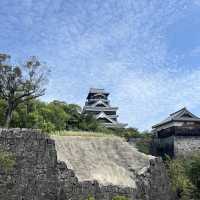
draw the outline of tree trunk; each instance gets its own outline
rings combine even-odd
[[[10,127],[11,117],[12,119],[13,106],[10,104],[8,104],[8,107],[6,112],[6,116],[5,127],[8,128]]]

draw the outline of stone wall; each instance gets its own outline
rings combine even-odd
[[[166,137],[161,138],[155,137],[153,141],[154,150],[152,155],[164,157],[162,156],[168,155],[171,157],[175,157],[183,155],[188,155],[195,152],[200,151],[200,136],[181,136],[178,135],[174,136]]]
[[[174,139],[174,152],[175,156],[184,155],[185,155],[196,152],[196,151],[200,151],[200,136],[175,136]]]
[[[0,199],[3,200],[46,200],[44,199],[55,200],[57,197],[57,169],[56,171],[57,165],[56,153],[54,145],[54,141],[45,137],[45,135],[32,130],[26,130],[12,129],[8,131],[6,130],[0,130],[0,148],[13,153],[16,158],[16,164],[13,170],[6,174],[4,170],[0,170]]]
[[[55,148],[55,141],[35,130],[19,129],[9,129],[11,130],[0,129],[0,148],[13,153],[16,158],[16,163],[12,171],[6,172],[2,169],[0,169],[0,200],[85,200],[90,195],[94,196],[96,200],[111,200],[113,196],[120,195],[126,196],[133,200],[173,200],[169,187],[169,183],[164,166],[161,160],[156,158],[151,160],[145,171],[138,174],[136,180],[137,188],[122,188],[118,186],[110,185],[105,186],[101,185],[96,181],[86,181],[80,182],[72,169],[69,169],[64,162],[57,161],[57,154]]]

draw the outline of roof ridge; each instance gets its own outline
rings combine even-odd
[[[89,93],[101,93],[108,94],[110,93],[105,90],[106,89],[100,88],[90,88],[89,91]]]
[[[184,110],[188,111],[186,107],[183,107],[183,108],[177,111],[170,114],[170,116],[172,116]]]

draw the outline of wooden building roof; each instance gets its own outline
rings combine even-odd
[[[90,88],[87,98],[88,100],[90,98],[91,94],[98,94],[108,96],[109,94],[109,92],[107,92],[103,89],[95,88]]]
[[[157,124],[151,127],[154,128],[152,129],[157,128],[166,124],[173,122],[200,122],[200,118],[196,116],[189,111],[185,107],[181,109],[176,112],[173,113],[168,116],[170,117],[168,117],[164,120]]]
[[[103,94],[109,93],[104,90],[105,89],[94,88],[90,88],[89,93],[105,93]]]

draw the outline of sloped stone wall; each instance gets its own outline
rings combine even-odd
[[[120,195],[126,196],[133,200],[173,200],[172,195],[169,188],[169,184],[162,161],[159,159],[153,159],[145,172],[141,172],[138,176],[136,181],[137,185],[137,189],[129,188],[121,188],[117,186],[109,185],[111,186],[102,186],[96,181],[89,181],[79,182],[73,170],[67,168],[66,164],[63,162],[57,161],[57,153],[56,153],[54,140],[35,130],[19,129],[8,129],[10,130],[0,129],[0,148],[13,153],[16,158],[16,163],[12,171],[6,172],[2,169],[0,169],[0,200],[85,200],[89,195],[93,196],[97,200],[111,200],[113,196]]]

